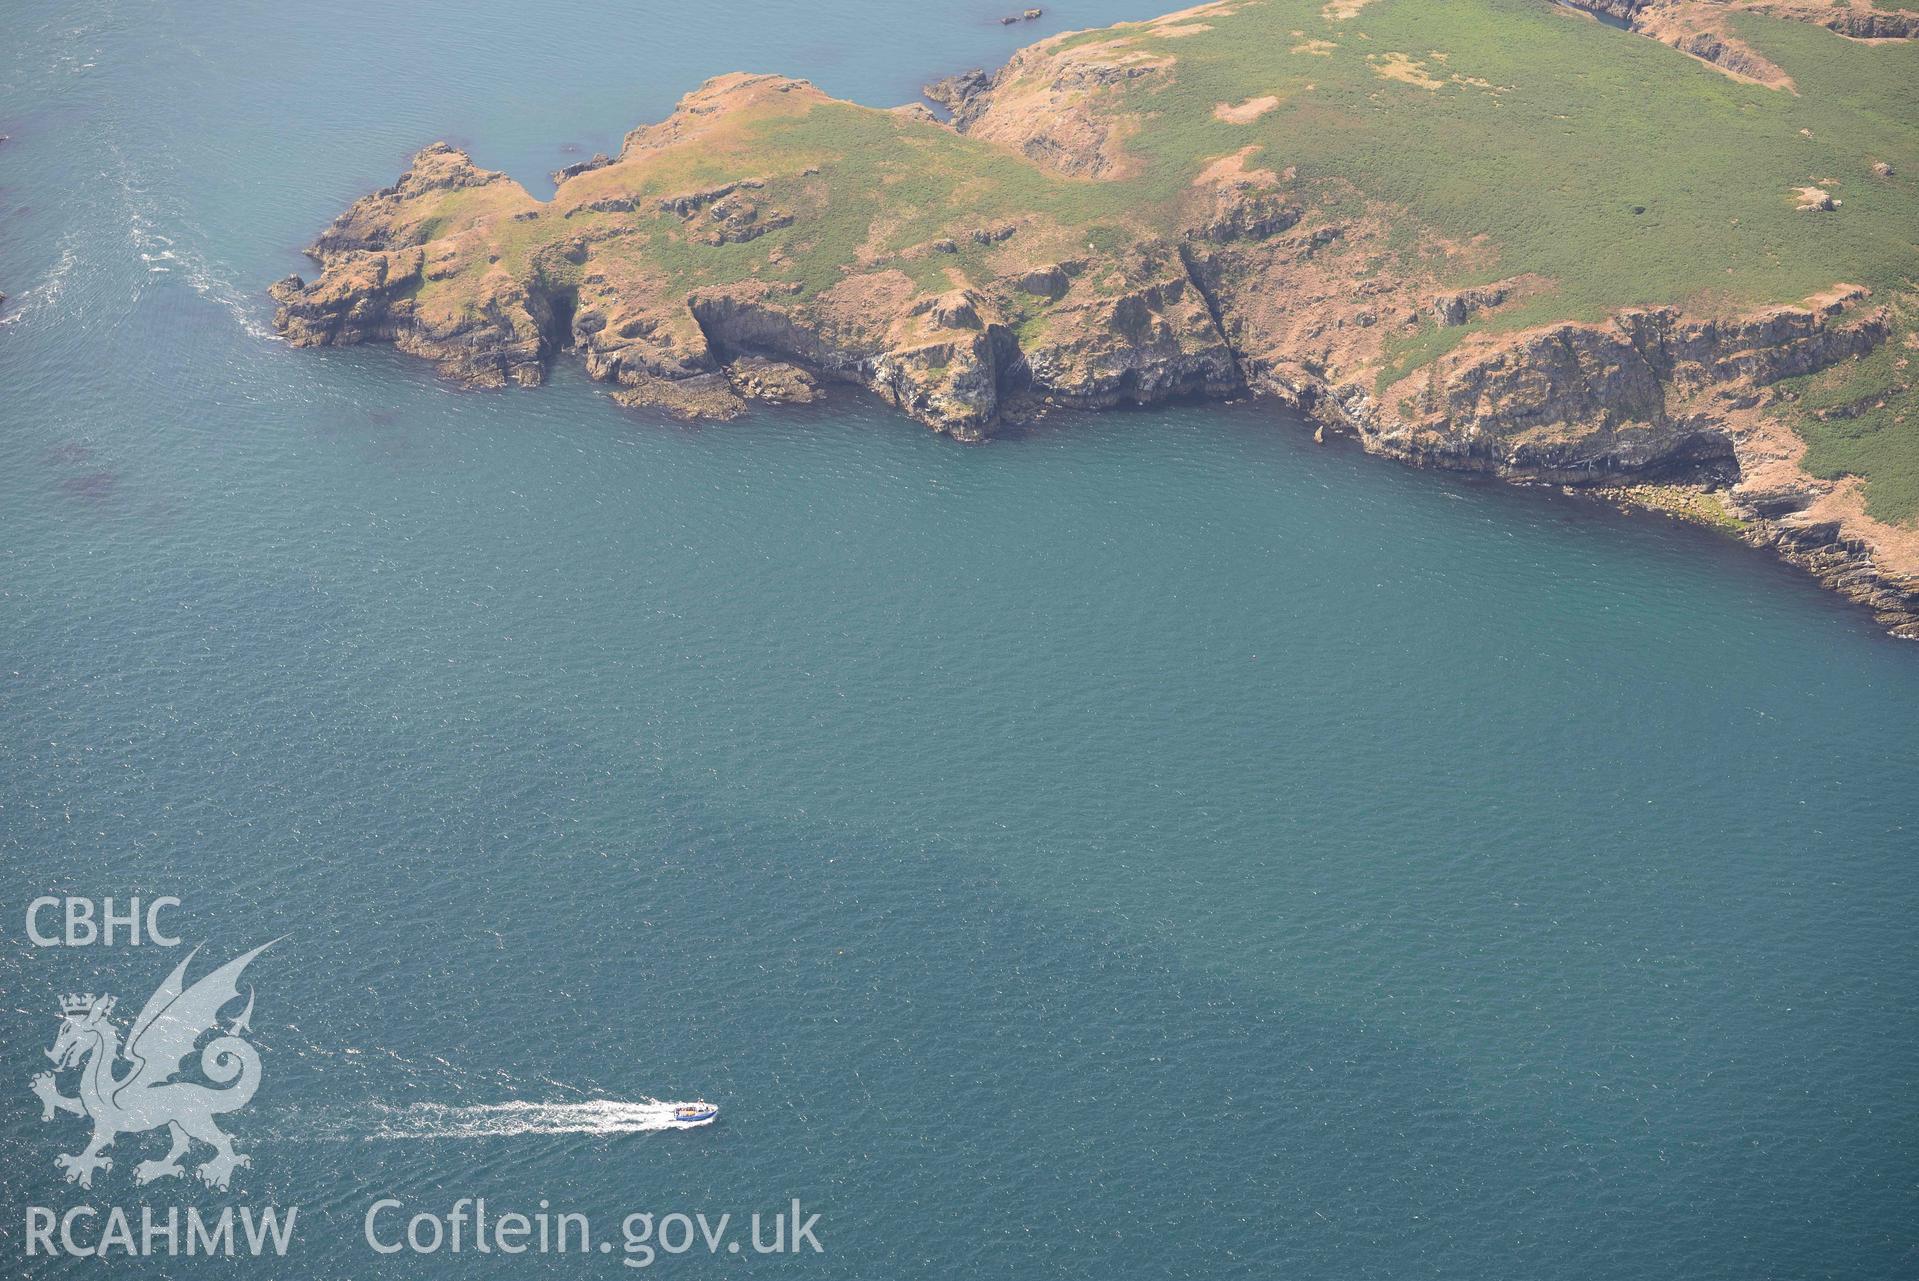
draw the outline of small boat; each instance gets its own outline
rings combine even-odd
[[[704,1124],[713,1120],[717,1115],[717,1107],[702,1100],[689,1103],[677,1104],[673,1110],[673,1119],[677,1124],[687,1125]]]

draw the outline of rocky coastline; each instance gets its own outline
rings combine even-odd
[[[275,284],[276,327],[296,347],[389,341],[474,387],[536,386],[559,355],[571,352],[623,402],[691,417],[728,418],[751,400],[809,400],[819,382],[856,384],[955,440],[981,442],[1054,406],[1097,409],[1191,397],[1268,397],[1387,458],[1516,481],[1596,488],[1662,483],[1710,494],[1731,528],[1868,608],[1892,634],[1919,639],[1919,535],[1868,517],[1856,481],[1816,479],[1797,466],[1806,446],[1770,416],[1781,381],[1814,373],[1899,341],[1889,306],[1865,288],[1842,283],[1793,305],[1695,316],[1676,306],[1625,309],[1598,320],[1473,331],[1436,358],[1402,373],[1391,365],[1389,335],[1460,326],[1536,298],[1551,283],[1520,276],[1461,291],[1435,271],[1366,272],[1404,214],[1356,194],[1335,213],[1299,201],[1290,178],[1242,153],[1214,159],[1182,194],[1176,223],[1095,244],[1037,217],[966,218],[896,252],[866,249],[832,287],[807,289],[755,269],[725,280],[675,281],[634,250],[665,225],[676,242],[730,249],[822,218],[836,196],[817,163],[667,191],[639,179],[744,115],[818,111],[832,102],[804,80],[736,74],[704,84],[665,123],[634,130],[619,153],[557,171],[555,197],[543,202],[444,143],[425,148],[398,182],[355,203],[311,247],[319,277]],[[975,70],[927,87],[951,121],[912,120],[910,126],[987,142],[1074,181],[1095,182],[1127,165],[1125,120],[1103,117],[1082,89],[1160,73],[1149,61],[1045,43],[991,75]],[[964,249],[991,270],[941,281],[927,272]],[[1567,0],[1632,21],[1650,6],[1640,0]]]

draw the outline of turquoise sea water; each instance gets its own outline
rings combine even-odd
[[[536,393],[464,394],[386,349],[293,353],[269,339],[264,289],[335,212],[442,135],[532,184],[724,69],[787,70],[881,106],[1045,31],[1149,14],[1150,5],[1070,5],[1008,33],[991,5],[468,6],[67,4],[16,18],[0,79],[0,525],[0,1129],[0,1246],[9,1272],[62,1276],[91,1264],[22,1257],[25,1206],[300,1205],[296,1246],[276,1264],[110,1260],[126,1276],[628,1275],[619,1256],[377,1258],[360,1239],[361,1215],[381,1195],[442,1213],[460,1195],[527,1212],[542,1198],[612,1228],[627,1211],[818,1211],[824,1255],[659,1259],[653,1272],[829,1278],[1900,1277],[1919,1265],[1918,949],[1919,655],[1792,571],[1711,535],[1325,449],[1260,405],[1070,417],[980,449],[946,443],[858,396],[694,430],[620,411],[567,363]],[[266,1084],[230,1127],[253,1159],[228,1196],[129,1177],[161,1141],[128,1136],[90,1194],[61,1183],[52,1159],[79,1146],[80,1121],[43,1123],[28,1090],[67,990],[114,991],[130,1014],[179,954],[28,947],[23,905],[42,893],[179,895],[175,926],[214,960],[285,934],[252,970]],[[654,1132],[639,1103],[704,1095],[723,1107],[709,1130]]]

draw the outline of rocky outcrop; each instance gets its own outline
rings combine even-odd
[[[297,272],[273,284],[267,292],[278,304],[275,327],[294,346],[347,345],[368,341],[393,340],[394,328],[386,324],[388,313],[418,278],[418,261],[389,286],[390,260],[378,254],[363,264],[341,263],[312,287]]]
[[[726,366],[726,377],[737,392],[747,398],[774,405],[811,403],[821,395],[817,382],[804,370],[794,365],[758,357],[744,357]]]
[[[746,411],[746,403],[723,373],[711,372],[688,377],[671,379],[641,375],[625,382],[611,394],[616,402],[630,409],[662,412],[686,422],[723,422],[739,416]]]
[[[1440,326],[1451,327],[1460,326],[1500,307],[1522,294],[1538,290],[1545,282],[1524,276],[1485,285],[1443,292],[1435,295],[1430,309]]]
[[[596,380],[628,385],[661,380],[686,380],[717,373],[720,365],[689,309],[646,297],[634,298],[617,288],[605,273],[590,269],[579,286],[570,331],[571,346],[581,355],[588,375]]]
[[[1869,540],[1849,534],[1843,521],[1836,519],[1791,520],[1749,515],[1743,537],[1752,546],[1771,550],[1781,558],[1809,572],[1824,585],[1871,611],[1880,625],[1895,636],[1919,641],[1919,583],[1882,565],[1876,548]]]
[[[1034,391],[1061,404],[1083,408],[1104,408],[1122,404],[1149,404],[1182,396],[1235,394],[1244,388],[1234,353],[1216,319],[1203,287],[1194,277],[1178,245],[1148,241],[1121,261],[1101,265],[1105,274],[1076,301],[1073,287],[1049,311],[1048,326],[1026,343],[1024,354]]]
[[[421,151],[398,183],[362,199],[336,220],[307,252],[324,268],[320,279],[309,286],[298,274],[281,280],[268,291],[278,304],[274,324],[293,346],[341,345],[369,341],[390,341],[405,351],[434,361],[446,374],[477,386],[536,385],[543,380],[546,359],[564,342],[564,327],[553,296],[537,283],[491,272],[453,308],[434,308],[428,295],[434,283],[449,276],[464,252],[427,211],[436,193],[487,189],[503,209],[534,202],[502,174],[477,169],[464,154],[441,142]]]
[[[1561,0],[1570,7],[1605,17],[1619,23],[1630,24],[1647,5],[1650,0]]]
[[[359,200],[323,232],[308,253],[317,260],[354,250],[376,251],[420,245],[439,230],[424,213],[429,195],[450,191],[512,185],[506,174],[478,169],[464,153],[441,141],[422,149],[396,183]]]
[[[985,95],[992,84],[992,77],[982,69],[975,68],[926,84],[921,91],[924,97],[947,110],[955,126],[962,128],[985,107]]]

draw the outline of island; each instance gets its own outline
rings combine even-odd
[[[689,93],[666,121],[633,129],[618,151],[560,169],[548,200],[442,142],[424,148],[396,184],[354,203],[310,248],[319,274],[273,285],[277,329],[296,346],[388,341],[475,386],[537,385],[568,351],[623,404],[723,419],[752,401],[808,400],[823,380],[858,384],[935,430],[972,442],[1031,421],[1052,407],[1100,408],[1190,397],[1266,397],[1373,452],[1421,464],[1584,489],[1714,526],[1791,560],[1870,609],[1893,634],[1919,639],[1919,124],[1919,12],[1873,0],[1222,0],[1144,22],[1052,36],[992,72],[968,71],[927,87],[928,102],[885,110],[850,104],[784,75],[726,74]]]

